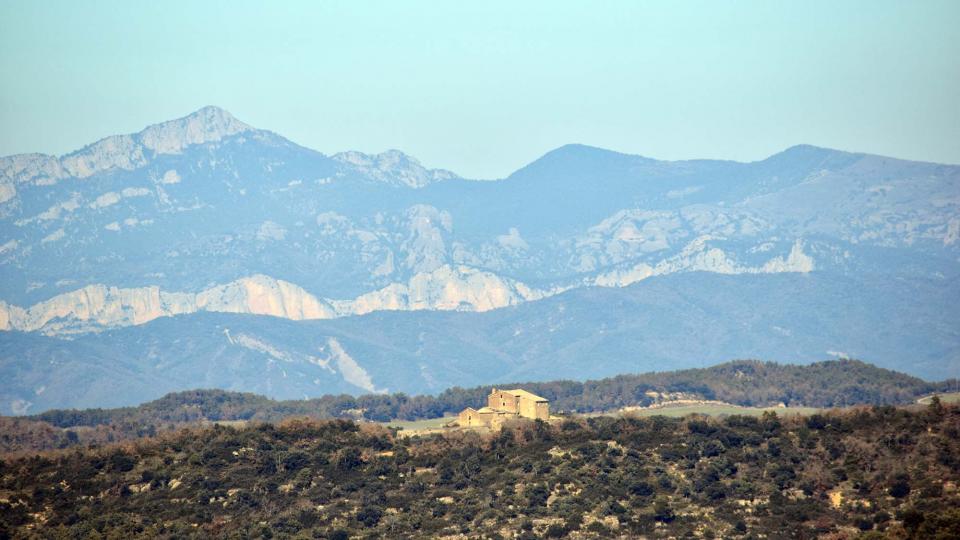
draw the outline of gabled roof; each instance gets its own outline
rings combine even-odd
[[[468,406],[461,412],[461,414],[469,411],[475,412],[479,412],[478,411]]]
[[[521,397],[532,401],[539,402],[549,402],[546,398],[541,397],[531,393],[525,390],[519,389],[514,389],[512,390],[502,390],[502,391],[518,397]]]
[[[476,411],[479,414],[484,414],[507,415],[519,415],[519,412],[511,411],[485,406]]]

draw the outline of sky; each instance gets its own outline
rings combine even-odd
[[[295,2],[4,1],[0,1],[0,155],[30,152],[63,154],[111,134],[136,132],[147,125],[183,116],[208,104],[221,106],[243,121],[323,152],[403,150],[429,166],[450,169],[467,178],[499,178],[563,144],[581,143],[662,159],[715,158],[754,161],[800,143],[942,163],[960,163],[960,1],[940,1],[574,2],[397,2],[393,1]]]

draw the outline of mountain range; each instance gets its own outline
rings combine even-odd
[[[561,146],[503,179],[480,181],[424,166],[396,149],[375,155],[353,152],[325,155],[239,121],[222,109],[208,106],[186,117],[148,127],[137,134],[108,137],[65,156],[30,154],[0,158],[0,373],[0,413],[26,414],[51,408],[130,405],[186,388],[214,387],[295,399],[331,392],[437,392],[447,387],[519,379],[594,378],[627,371],[668,370],[745,357],[797,362],[849,355],[922,377],[944,379],[960,371],[960,166],[915,162],[799,145],[763,160],[749,163],[709,160],[663,161],[580,145]]]

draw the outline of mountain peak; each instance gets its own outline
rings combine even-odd
[[[234,118],[230,112],[218,106],[214,105],[207,105],[202,107],[196,111],[186,116],[190,117],[206,115],[216,115],[225,116],[230,118]]]
[[[133,170],[146,164],[152,154],[178,154],[191,145],[215,142],[235,134],[256,129],[238,120],[225,110],[215,106],[206,106],[186,116],[149,126],[135,134],[109,136],[75,151],[60,157],[37,154],[24,154],[0,158],[0,203],[11,199],[16,191],[15,185],[22,183],[52,184],[61,179],[72,177],[83,178],[112,169]]]
[[[531,176],[541,176],[545,175],[554,179],[567,178],[573,181],[592,179],[599,179],[609,176],[614,171],[621,171],[656,162],[656,160],[638,155],[633,155],[581,144],[567,144],[548,152],[539,158],[512,174],[509,178],[521,178]]]
[[[763,168],[772,168],[778,171],[779,176],[785,177],[790,175],[789,171],[802,176],[821,169],[833,170],[845,167],[863,157],[863,155],[806,144],[798,144],[784,150],[756,163]]]
[[[548,152],[534,162],[593,162],[597,161],[604,162],[629,162],[633,163],[646,162],[653,162],[657,160],[643,156],[619,152],[599,147],[576,143],[566,144]]]
[[[552,156],[562,156],[566,157],[573,156],[575,157],[605,155],[603,156],[627,156],[634,158],[649,159],[638,155],[626,154],[603,148],[594,146],[577,143],[568,143],[546,153],[543,157]]]
[[[857,154],[829,148],[806,144],[798,144],[789,147],[778,153],[772,155],[762,161],[777,160],[799,160],[822,159],[834,158],[846,156],[853,156]]]
[[[150,126],[141,131],[138,135],[143,146],[160,154],[178,153],[185,147],[191,145],[217,141],[231,135],[246,131],[252,131],[254,128],[238,120],[227,111],[215,106],[206,106],[184,117]]]

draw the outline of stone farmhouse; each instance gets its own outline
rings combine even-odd
[[[487,427],[495,429],[499,429],[505,421],[518,418],[537,419],[545,421],[549,420],[549,401],[544,398],[521,389],[505,390],[493,388],[488,396],[487,405],[478,409],[468,407],[459,413],[457,422],[460,427]]]

